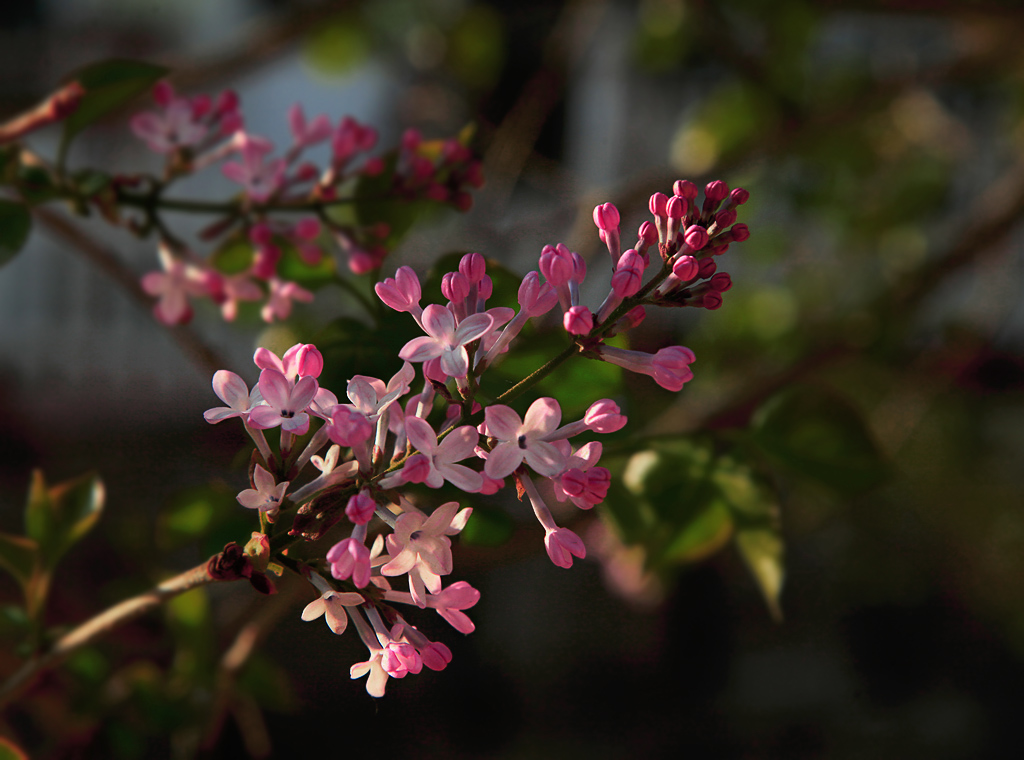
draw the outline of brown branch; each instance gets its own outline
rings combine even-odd
[[[117,627],[157,607],[170,599],[194,588],[217,581],[210,575],[205,562],[159,584],[148,592],[121,602],[91,618],[63,636],[43,655],[27,662],[0,687],[0,707],[5,706],[19,694],[35,677],[57,666],[78,649],[98,639]]]

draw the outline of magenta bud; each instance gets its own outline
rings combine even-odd
[[[684,236],[684,242],[689,248],[695,251],[701,250],[707,243],[709,238],[706,229],[699,225],[692,225],[686,229]]]
[[[719,211],[715,217],[715,221],[720,229],[726,229],[732,226],[735,222],[737,217],[737,213],[734,209]]]
[[[657,192],[650,196],[649,205],[649,209],[652,214],[657,217],[667,217],[666,207],[668,199],[663,193]]]
[[[698,275],[701,279],[706,279],[712,276],[717,271],[717,264],[713,258],[710,257],[699,260]]]
[[[219,115],[222,115],[236,112],[239,106],[239,98],[236,92],[230,89],[222,92],[218,97],[214,105],[214,112]]]
[[[728,185],[724,182],[720,180],[716,180],[707,184],[705,188],[705,197],[707,201],[718,203],[725,199],[729,193]]]
[[[453,303],[457,303],[461,302],[468,296],[471,286],[469,281],[461,272],[448,272],[443,276],[441,284],[441,289],[443,296]]]
[[[175,97],[175,93],[171,84],[165,80],[160,80],[154,85],[152,93],[155,102],[162,107],[168,107]]]
[[[620,221],[620,215],[618,209],[610,202],[596,206],[593,213],[594,224],[601,230],[614,230],[618,228]]]
[[[694,183],[688,180],[677,180],[673,186],[673,195],[689,200],[695,199],[698,193],[698,188]]]
[[[750,235],[749,230],[747,225],[741,223],[733,225],[730,231],[733,241],[740,242],[747,240]]]
[[[716,291],[709,291],[703,295],[702,307],[711,310],[716,310],[722,306],[722,296]]]
[[[478,296],[480,299],[487,300],[493,293],[493,281],[489,276],[484,275],[477,284],[478,290]]]
[[[687,200],[675,195],[666,202],[666,212],[668,217],[675,220],[680,220],[685,216],[687,209]]]
[[[484,257],[479,253],[469,253],[461,258],[459,265],[459,270],[467,279],[471,283],[475,283],[479,282],[486,272],[486,263]]]
[[[212,101],[208,95],[203,94],[195,97],[191,103],[194,118],[200,119],[211,111]]]
[[[320,351],[312,344],[303,344],[297,353],[296,360],[297,374],[302,377],[309,376],[314,378],[318,378],[322,372],[324,363],[323,357]]]
[[[731,276],[725,272],[716,272],[710,279],[710,284],[713,289],[718,292],[723,292],[729,290],[732,286]]]
[[[419,131],[413,128],[409,128],[403,134],[401,140],[401,146],[403,151],[411,152],[416,150],[422,142],[422,139]]]
[[[251,242],[258,246],[266,246],[272,243],[273,233],[269,225],[263,222],[258,222],[251,227],[249,231],[249,238]]]
[[[589,309],[583,306],[573,306],[564,314],[563,321],[563,325],[567,332],[573,335],[586,335],[593,329],[593,317]]]
[[[678,258],[673,265],[673,275],[683,282],[687,282],[695,278],[699,271],[699,263],[692,255],[685,255]]]
[[[742,188],[734,188],[730,194],[730,200],[735,205],[743,205],[749,200],[749,192]]]
[[[656,226],[649,221],[644,221],[640,227],[638,232],[638,236],[643,243],[648,246],[658,244],[658,234]]]

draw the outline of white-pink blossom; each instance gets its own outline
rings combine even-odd
[[[555,446],[543,439],[557,428],[561,419],[561,409],[554,398],[544,397],[534,401],[523,420],[512,408],[502,405],[489,405],[485,411],[485,433],[499,441],[487,455],[484,472],[490,477],[498,479],[506,477],[516,470],[524,461],[537,473],[551,478],[564,468],[564,457]]]

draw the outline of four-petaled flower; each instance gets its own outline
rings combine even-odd
[[[558,427],[561,419],[561,411],[556,399],[545,397],[533,402],[523,419],[512,409],[503,405],[490,405],[485,410],[485,433],[499,441],[487,455],[484,472],[490,477],[499,479],[508,476],[524,462],[540,475],[547,477],[555,477],[565,466],[565,457],[556,446],[543,439]]]
[[[426,606],[426,591],[437,595],[441,590],[441,576],[449,574],[452,568],[451,541],[449,537],[459,506],[454,500],[439,507],[428,517],[419,511],[408,511],[399,516],[396,522],[394,532],[386,537],[386,547],[390,560],[380,569],[383,576],[396,576],[408,573],[411,595],[416,604],[422,608]]]
[[[469,368],[469,358],[466,346],[481,338],[493,328],[494,319],[491,315],[483,313],[474,314],[467,317],[456,327],[455,316],[444,306],[432,304],[424,309],[422,315],[422,326],[427,335],[412,339],[399,351],[399,357],[409,362],[422,362],[439,357],[442,371],[450,377],[462,378],[467,376]]]
[[[272,474],[257,464],[254,469],[253,480],[256,488],[243,490],[237,496],[238,502],[245,507],[269,512],[279,508],[290,482],[286,480],[277,485]]]
[[[266,404],[251,408],[249,415],[249,421],[253,428],[264,429],[281,426],[283,430],[301,435],[307,432],[309,425],[309,417],[306,411],[318,390],[317,380],[310,376],[301,377],[293,386],[282,373],[273,369],[263,369],[257,386]]]

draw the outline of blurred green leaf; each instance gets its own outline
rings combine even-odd
[[[245,234],[237,233],[227,238],[209,257],[209,263],[218,271],[224,274],[235,274],[246,271],[252,266],[254,255],[254,247]]]
[[[491,546],[498,546],[503,544],[511,538],[514,530],[514,524],[508,514],[502,510],[493,508],[475,506],[474,510],[460,536],[460,541],[470,545]]]
[[[858,493],[878,485],[888,476],[889,468],[877,447],[859,411],[835,394],[819,388],[803,386],[788,389],[772,398],[759,409],[753,420],[751,438],[771,459],[795,471],[844,493]]]
[[[314,30],[305,43],[304,52],[306,60],[313,69],[321,73],[331,75],[342,75],[350,73],[368,58],[371,50],[371,38],[368,28],[353,14],[344,14],[331,19]]]
[[[4,533],[0,533],[0,565],[5,568],[16,578],[23,589],[27,588],[38,561],[39,549],[37,542],[28,538]]]
[[[21,250],[28,238],[31,228],[31,216],[25,204],[0,198],[0,267],[7,263]]]
[[[277,271],[280,278],[287,281],[294,281],[304,288],[315,291],[335,281],[336,271],[335,257],[328,255],[323,255],[319,262],[311,264],[304,261],[295,245],[289,241],[277,241],[282,252],[282,256],[278,263]]]
[[[57,188],[49,171],[41,166],[22,165],[18,171],[17,184],[19,193],[26,203],[31,206],[46,202],[60,196],[60,192]]]
[[[96,474],[90,474],[47,488],[42,472],[37,470],[33,474],[26,511],[26,535],[38,543],[43,563],[48,570],[52,570],[65,552],[94,526],[102,511],[105,497],[105,490],[102,482]]]
[[[167,68],[139,61],[113,59],[95,63],[71,75],[68,79],[78,81],[85,90],[77,108],[64,122],[62,145],[65,149],[72,139],[82,130],[149,89],[169,72]]]
[[[781,620],[782,614],[779,600],[784,578],[783,555],[783,542],[777,531],[769,528],[748,528],[737,531],[736,543],[741,555],[749,567],[764,597],[772,616],[777,620]]]
[[[499,13],[486,5],[471,5],[461,16],[455,27],[449,32],[447,59],[448,65],[452,72],[471,88],[485,88],[495,85],[500,74],[506,57],[503,21]]]

